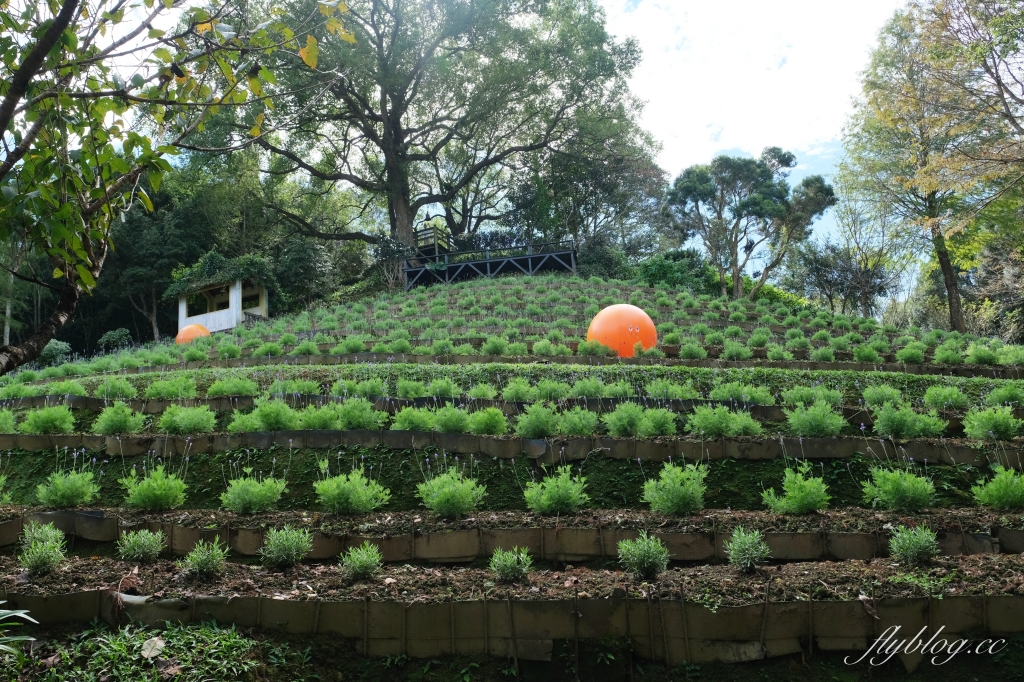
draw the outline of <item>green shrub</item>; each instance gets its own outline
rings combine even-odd
[[[594,434],[600,422],[599,416],[595,413],[580,407],[575,407],[570,410],[564,412],[559,415],[556,429],[558,434],[568,436],[588,436]]]
[[[753,352],[745,346],[737,342],[729,340],[725,342],[723,351],[720,356],[723,360],[747,360],[753,356]]]
[[[640,579],[647,580],[653,580],[667,568],[670,554],[667,548],[659,538],[649,536],[645,530],[640,532],[639,538],[623,540],[618,543],[618,553],[620,562],[628,572]]]
[[[747,436],[759,435],[762,431],[761,425],[751,417],[749,413],[743,412],[734,413],[724,406],[717,407],[697,406],[687,422],[686,429],[690,434],[699,435],[703,439],[714,439],[724,437]]]
[[[452,379],[445,377],[432,380],[426,387],[426,394],[431,397],[438,398],[454,398],[462,394],[462,389]]]
[[[887,403],[896,404],[902,403],[902,395],[898,389],[885,385],[878,385],[874,386],[869,386],[864,389],[862,394],[864,402],[868,407],[873,407],[880,406]]]
[[[40,354],[38,361],[40,366],[46,367],[63,364],[67,362],[71,355],[71,347],[68,343],[52,339],[46,345]]]
[[[159,465],[139,478],[137,471],[133,466],[130,475],[119,480],[120,485],[126,489],[125,506],[148,511],[163,511],[180,507],[185,501],[186,484],[177,474],[165,472],[163,465]]]
[[[774,489],[764,490],[762,496],[763,501],[773,514],[806,514],[827,508],[831,498],[827,491],[827,487],[822,478],[816,477],[807,477],[811,470],[810,464],[805,461],[798,465],[797,469],[787,468],[784,473],[784,477],[782,485],[783,493],[781,497],[777,495]]]
[[[140,432],[143,428],[146,418],[143,414],[134,412],[127,404],[118,402],[103,409],[92,426],[93,433],[104,435],[131,434]]]
[[[435,415],[429,408],[404,407],[395,414],[390,430],[418,431],[432,431],[434,428]]]
[[[32,410],[27,413],[23,422],[19,427],[22,432],[28,434],[50,434],[73,433],[75,424],[74,416],[67,406],[51,406]]]
[[[36,496],[41,505],[53,508],[69,508],[91,503],[100,490],[100,486],[95,483],[93,473],[89,471],[73,471],[53,472],[48,477],[46,483],[37,485]]]
[[[816,362],[834,362],[835,358],[833,350],[828,347],[824,347],[813,350],[810,354],[810,360]]]
[[[379,571],[383,563],[383,557],[377,545],[365,540],[361,546],[351,548],[341,556],[341,568],[352,580],[362,580],[371,578]]]
[[[12,383],[0,388],[0,399],[7,400],[37,396],[42,395],[46,392],[46,386],[31,386],[19,383]]]
[[[275,357],[283,355],[283,348],[281,344],[274,342],[266,342],[263,343],[252,351],[252,357]]]
[[[213,432],[216,425],[216,416],[208,406],[192,407],[183,407],[179,405],[169,405],[159,420],[159,428],[166,433],[178,435],[184,435]]]
[[[779,362],[790,361],[794,359],[793,354],[777,344],[769,344],[766,349],[766,358],[771,361],[777,361]]]
[[[704,335],[704,346],[721,346],[724,344],[725,340],[724,334],[717,332],[712,332]]]
[[[483,400],[493,400],[497,395],[497,391],[490,383],[479,383],[474,386],[467,392],[467,396],[472,399]]]
[[[771,339],[770,333],[763,330],[755,330],[747,341],[747,346],[750,348],[765,348]]]
[[[195,578],[210,578],[221,574],[225,568],[228,551],[227,545],[220,545],[218,535],[212,543],[201,540],[197,542],[193,548],[178,564],[178,568],[185,574]]]
[[[958,345],[954,344],[943,343],[942,345],[938,346],[934,352],[933,361],[939,364],[961,364],[963,361],[963,357]]]
[[[339,430],[339,419],[337,403],[322,406],[310,405],[298,412],[298,428],[305,430]],[[242,425],[246,428],[240,428],[241,432],[250,430],[250,415],[244,415]],[[259,429],[258,418],[252,425]]]
[[[829,342],[829,348],[834,351],[839,352],[849,350],[851,343],[846,337],[834,337]]]
[[[296,565],[312,551],[313,545],[312,535],[308,530],[286,526],[279,529],[271,528],[266,532],[260,554],[264,564],[276,567],[290,567]]]
[[[207,352],[198,348],[187,348],[183,355],[183,360],[186,362],[201,362],[209,359]]]
[[[957,386],[929,386],[925,392],[923,400],[925,405],[930,408],[938,410],[960,410],[968,407],[968,399]]]
[[[31,576],[36,577],[48,574],[57,569],[65,557],[64,534],[51,523],[43,524],[31,523],[24,529],[21,541],[21,552],[18,557],[19,563],[27,572]]]
[[[436,410],[434,414],[434,421],[433,430],[442,433],[467,433],[469,426],[469,414],[463,409],[455,407],[450,404],[446,405]]]
[[[298,337],[293,333],[284,333],[278,338],[278,342],[284,345],[294,345],[298,343]]]
[[[259,423],[261,431],[271,431],[294,430],[299,428],[300,421],[298,412],[286,403],[279,400],[259,401],[251,414]]]
[[[500,409],[493,407],[489,407],[470,413],[469,417],[468,426],[469,433],[476,435],[503,435],[507,433],[508,429],[508,425],[506,417]]]
[[[1024,404],[1024,390],[1017,383],[1008,383],[996,387],[987,394],[985,398],[985,403],[992,406],[1007,405],[1019,405]]]
[[[339,514],[351,514],[368,513],[386,504],[391,497],[389,489],[385,488],[375,481],[366,477],[361,469],[353,469],[349,474],[326,478],[313,484],[320,504],[328,513]],[[322,472],[326,472],[327,460],[321,460],[320,467]]]
[[[522,438],[546,438],[556,434],[558,429],[558,417],[552,409],[541,403],[535,403],[526,407],[525,411],[519,416],[516,426],[516,434]]]
[[[703,508],[704,504],[703,496],[706,490],[705,480],[709,471],[708,466],[703,464],[689,464],[682,466],[669,463],[663,467],[657,480],[653,479],[645,481],[642,500],[650,504],[653,511],[675,515],[688,514]]]
[[[164,534],[160,532],[153,532],[148,530],[126,531],[118,540],[116,545],[118,555],[122,560],[143,563],[152,563],[158,558],[164,547]]]
[[[230,377],[223,379],[219,379],[213,382],[207,390],[207,397],[234,396],[251,396],[258,393],[258,386],[256,382],[251,380],[240,377]]]
[[[16,422],[15,415],[10,409],[0,408],[0,433],[8,434],[12,434],[16,432]]]
[[[965,433],[970,438],[978,440],[1012,440],[1020,434],[1024,421],[1014,417],[1012,410],[1008,407],[991,407],[983,410],[975,409],[968,411],[964,418],[963,424]]]
[[[197,395],[196,385],[193,379],[186,376],[178,376],[167,379],[157,380],[152,382],[144,391],[144,397],[147,399],[157,399],[170,400],[186,398],[195,398]]]
[[[947,423],[936,416],[933,412],[929,414],[921,414],[916,412],[908,405],[896,405],[887,402],[874,410],[874,432],[882,437],[899,438],[937,437],[943,433]]]
[[[545,477],[540,482],[532,481],[528,482],[524,492],[526,504],[533,512],[540,514],[561,514],[574,513],[581,507],[586,505],[590,498],[584,491],[587,478],[580,476],[572,477],[570,466],[559,466],[555,475]]]
[[[872,467],[871,472],[872,481],[862,483],[865,502],[885,509],[899,511],[918,511],[924,509],[933,502],[935,494],[934,486],[930,480],[906,470]]]
[[[274,508],[283,493],[287,491],[286,481],[272,477],[256,478],[247,475],[241,478],[230,480],[226,491],[220,495],[221,504],[225,509],[240,514],[253,514],[268,511]]]
[[[585,377],[577,380],[572,386],[570,393],[571,397],[582,398],[599,398],[603,396],[605,387],[603,382],[597,378]]]
[[[602,418],[606,425],[610,434],[619,437],[638,437],[645,410],[640,404],[629,402],[619,403],[614,411],[604,414]]]
[[[679,352],[679,357],[683,359],[705,359],[708,354],[704,348],[692,342],[681,345]]]
[[[632,384],[623,380],[610,383],[604,385],[602,397],[609,398],[625,398],[634,397],[636,392]]]
[[[816,403],[824,403],[835,406],[841,406],[843,399],[843,395],[841,391],[827,388],[820,385],[810,386],[812,387],[801,386],[786,390],[782,392],[783,403],[787,405],[810,405]]]
[[[508,347],[508,343],[506,339],[500,337],[492,336],[487,338],[481,346],[480,351],[482,355],[494,355],[498,356],[506,354]]]
[[[968,364],[991,365],[998,364],[999,358],[998,353],[987,346],[980,343],[972,343],[968,348],[965,360]]]
[[[500,582],[511,583],[522,581],[526,579],[532,569],[532,560],[526,548],[515,547],[511,550],[506,551],[499,548],[495,549],[490,561],[489,567],[496,575]]]
[[[676,424],[676,414],[670,410],[659,408],[646,408],[639,426],[638,436],[644,438],[673,435],[677,433]]]
[[[744,573],[751,573],[759,567],[770,555],[770,549],[765,541],[763,533],[759,530],[746,531],[742,526],[737,526],[733,531],[730,537],[724,541],[723,547],[731,565]]]
[[[414,399],[424,397],[427,395],[426,385],[418,381],[399,379],[397,383],[397,393],[399,398],[406,399]]]
[[[831,405],[825,402],[816,402],[807,407],[800,403],[793,411],[785,410],[788,428],[793,435],[804,437],[833,437],[838,435],[846,425],[846,421],[843,415],[837,413]]]
[[[537,398],[537,391],[527,380],[520,377],[515,377],[511,379],[502,392],[502,398],[507,401],[518,402],[534,402]]]
[[[49,383],[45,387],[48,395],[59,396],[86,396],[88,393],[82,384],[76,380],[66,380]]]
[[[932,560],[938,553],[937,537],[935,532],[924,526],[909,528],[900,525],[895,531],[889,542],[889,549],[891,557],[902,564],[913,567],[922,566]]]
[[[220,359],[236,359],[241,357],[241,347],[232,343],[222,343],[217,347],[218,357]]]
[[[853,350],[853,357],[854,361],[866,363],[877,363],[881,361],[881,358],[876,350],[870,346],[866,345],[858,345]]]
[[[305,356],[318,355],[320,351],[317,343],[311,340],[306,340],[294,347],[289,354],[293,356]]]
[[[524,357],[528,355],[527,343],[521,342],[510,342],[507,350],[506,355],[510,357]]]
[[[743,404],[772,405],[776,402],[767,387],[746,385],[739,382],[729,382],[720,384],[711,389],[710,398],[717,401],[728,401]]]
[[[920,342],[912,341],[895,353],[895,359],[899,362],[907,364],[922,364],[925,359],[925,353],[927,349],[926,345]]]
[[[137,391],[128,380],[121,377],[108,377],[96,387],[93,393],[94,397],[110,400],[128,400],[136,397]]]
[[[1002,511],[1012,511],[1024,509],[1024,477],[1011,469],[1007,469],[997,464],[994,468],[995,473],[992,479],[984,483],[980,483],[970,489],[977,503]]]
[[[320,395],[320,383],[314,380],[293,379],[291,380],[276,380],[271,384],[267,390],[268,394],[275,396],[282,395]]]
[[[425,507],[440,518],[456,518],[466,515],[480,504],[486,493],[486,486],[479,485],[474,479],[466,477],[453,466],[445,471],[429,478],[423,483],[417,485],[417,496],[422,500]]]
[[[657,379],[648,383],[645,388],[645,392],[648,397],[655,399],[691,399],[700,398],[699,394],[690,383],[684,384],[680,384],[664,379]]]
[[[537,399],[547,401],[555,401],[563,399],[570,396],[572,389],[569,383],[546,379],[542,379],[536,383]]]

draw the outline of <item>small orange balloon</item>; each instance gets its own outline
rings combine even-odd
[[[657,330],[652,320],[641,308],[627,304],[616,304],[601,310],[593,319],[588,329],[587,341],[597,341],[604,345],[615,349],[620,357],[634,357],[634,345],[639,341],[646,351],[657,344]]]
[[[192,324],[184,327],[177,333],[176,340],[176,344],[185,344],[190,343],[196,339],[202,337],[207,337],[211,335],[209,331],[205,326],[198,324]]]

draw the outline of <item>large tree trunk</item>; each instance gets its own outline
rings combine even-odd
[[[936,256],[940,266],[946,291],[951,329],[961,333],[966,333],[966,329],[956,273],[946,246],[945,239],[941,229],[932,226],[931,236]]]
[[[739,268],[734,266],[733,269],[733,299],[739,299],[743,297],[744,291],[744,281],[742,272]]]
[[[20,366],[38,358],[45,347],[63,327],[71,317],[74,312],[81,297],[81,293],[76,283],[66,276],[55,309],[51,314],[35,331],[28,339],[19,345],[13,346],[5,344],[0,349],[0,375],[8,373]]]
[[[391,193],[388,198],[389,213],[393,237],[404,245],[415,248],[416,242],[413,227],[415,215],[410,206],[407,197],[399,190]]]
[[[10,334],[11,326],[10,322],[12,309],[13,292],[14,282],[14,277],[13,272],[8,275],[8,289],[5,304],[5,314],[3,340],[3,345],[9,345],[10,341]]]

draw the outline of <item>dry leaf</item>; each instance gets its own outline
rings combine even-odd
[[[165,642],[159,637],[154,637],[145,641],[142,646],[141,653],[142,657],[146,659],[153,659],[161,654],[165,647]]]

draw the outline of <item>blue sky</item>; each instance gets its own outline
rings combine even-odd
[[[636,37],[645,55],[632,80],[632,90],[646,104],[641,123],[664,145],[658,161],[672,177],[691,164],[706,162],[719,153],[758,155],[765,146],[778,146],[797,154],[799,165],[790,176],[795,181],[812,173],[831,174],[841,155],[842,128],[859,89],[859,77],[881,28],[904,0],[860,0],[854,4],[822,0],[599,0],[606,12],[609,31],[620,37]],[[828,231],[832,222],[828,217],[816,232]]]

